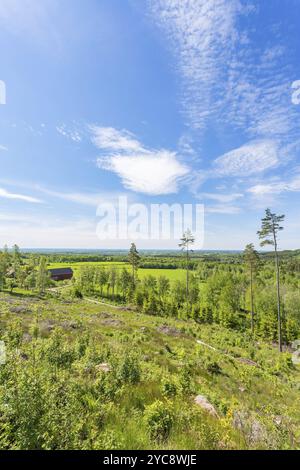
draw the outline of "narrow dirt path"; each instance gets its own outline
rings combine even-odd
[[[235,361],[248,365],[258,367],[260,366],[254,361],[250,359],[241,357],[236,357],[212,346],[209,344],[202,341],[198,339],[197,341],[196,339],[196,343],[215,351]]]
[[[102,305],[113,308],[119,310],[123,310],[124,308],[124,307],[100,301],[97,300],[84,297],[83,300],[100,305]]]
[[[124,307],[100,301],[97,300],[84,297],[83,296],[82,300],[85,300],[91,303],[102,305],[120,310],[122,310]],[[63,285],[65,286],[54,287],[48,288],[48,292],[56,293],[70,286]]]
[[[245,364],[254,366],[259,367],[257,363],[247,358],[240,358],[232,356],[232,355],[225,352],[214,347],[209,344],[198,339],[197,338],[196,343],[210,349],[223,355],[231,359]],[[82,300],[99,305],[106,306],[112,308],[116,310],[123,310],[127,308],[125,307],[116,305],[101,301],[89,298],[83,297],[83,299]],[[62,287],[54,288],[50,288],[49,291],[58,291],[62,289],[67,286],[60,286]]]
[[[55,287],[51,287],[46,290],[49,292],[58,292],[66,288],[66,287],[70,287],[68,286],[63,285],[65,286]]]

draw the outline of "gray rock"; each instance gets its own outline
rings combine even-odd
[[[107,373],[111,371],[111,368],[109,364],[107,363],[102,363],[100,364],[99,364],[95,367],[96,371],[100,372],[104,372]]]
[[[161,333],[172,336],[180,336],[181,334],[181,332],[177,329],[174,327],[170,327],[167,325],[163,325],[157,328],[157,330]]]
[[[211,415],[218,418],[219,417],[217,412],[215,408],[208,400],[205,396],[201,395],[197,395],[194,400],[195,404],[196,404],[206,411]]]
[[[258,443],[265,443],[267,440],[267,435],[265,427],[253,416],[247,411],[235,411],[233,415],[233,426],[240,431],[241,431],[246,441],[249,446],[254,445]]]

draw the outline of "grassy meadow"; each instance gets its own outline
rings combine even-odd
[[[81,268],[86,267],[101,267],[110,268],[113,266],[120,271],[123,267],[129,270],[127,271],[131,271],[131,267],[129,263],[123,262],[114,261],[92,262],[83,262],[62,262],[50,263],[48,266],[49,269],[58,268],[71,267],[74,273],[75,279],[78,274]],[[177,280],[182,281],[186,278],[186,273],[184,269],[180,268],[175,269],[171,269],[163,268],[165,269],[151,268],[138,268],[138,278],[142,279],[150,275],[157,277],[161,276],[165,276],[172,282]]]
[[[280,355],[272,345],[260,340],[252,341],[248,333],[232,331],[219,325],[200,325],[194,321],[155,317],[124,307],[110,307],[82,300],[67,301],[62,298],[34,298],[1,293],[0,298],[1,319],[0,324],[1,336],[7,347],[7,361],[0,368],[0,393],[1,401],[0,448],[32,449],[267,449],[299,448],[300,430],[300,370],[292,368],[287,354]],[[212,408],[208,411],[197,404],[194,399],[200,395],[205,396]]]

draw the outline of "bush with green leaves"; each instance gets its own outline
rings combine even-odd
[[[215,361],[212,361],[207,363],[206,368],[209,373],[214,374],[216,375],[221,374],[222,370],[219,364]]]
[[[165,397],[169,398],[173,397],[177,395],[178,387],[174,379],[166,378],[164,378],[161,383],[161,387],[162,393]]]
[[[294,369],[294,364],[290,353],[282,353],[278,358],[275,368],[275,371],[278,372],[287,373],[292,372],[290,371]]]
[[[136,356],[128,354],[122,359],[118,365],[117,370],[117,377],[121,383],[128,384],[136,384],[140,381],[141,375],[141,371],[139,362]]]
[[[174,421],[174,416],[172,410],[171,404],[167,401],[163,402],[157,399],[155,402],[145,408],[144,415],[144,420],[146,425],[147,431],[151,439],[158,442],[162,442],[167,440],[169,438]]]

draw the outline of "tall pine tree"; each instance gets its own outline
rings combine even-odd
[[[189,229],[187,229],[184,233],[179,244],[179,246],[185,254],[186,258],[186,297],[187,307],[189,304],[189,257],[191,249],[191,245],[193,245],[195,241],[194,237]]]
[[[281,310],[280,287],[280,270],[279,266],[278,245],[278,232],[284,229],[281,225],[286,215],[279,215],[272,213],[270,209],[266,209],[265,213],[265,217],[261,221],[261,229],[257,232],[261,241],[260,245],[263,246],[270,245],[274,247],[275,260],[276,274],[277,296],[277,309],[278,331],[278,341],[279,351],[282,352],[282,327]]]
[[[140,256],[135,244],[131,242],[131,246],[128,254],[128,258],[130,265],[131,263],[132,271],[132,276],[133,284],[135,284],[136,276],[137,269],[140,261]]]
[[[260,262],[259,254],[257,252],[254,248],[254,244],[249,244],[245,246],[244,255],[244,260],[249,273],[250,281],[250,290],[251,312],[251,327],[252,335],[254,332],[254,290],[253,286],[254,276],[258,269]]]

